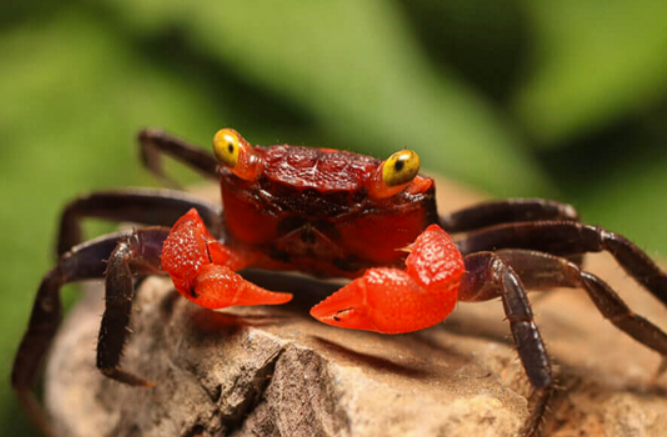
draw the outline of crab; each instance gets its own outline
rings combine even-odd
[[[56,266],[45,275],[38,290],[26,332],[15,358],[11,383],[23,407],[47,434],[50,424],[30,389],[61,318],[60,287],[70,282],[105,277],[106,295],[97,348],[97,367],[105,376],[129,385],[149,387],[154,383],[123,370],[120,361],[128,335],[135,277],[169,274],[177,291],[193,303],[212,310],[235,305],[278,305],[290,301],[292,294],[266,290],[244,279],[236,272],[249,267],[274,270],[297,271],[324,278],[343,277],[352,281],[311,309],[312,317],[331,326],[392,334],[412,332],[438,324],[452,312],[458,302],[477,302],[500,298],[523,367],[532,386],[531,411],[522,432],[525,437],[536,436],[555,390],[549,357],[533,316],[526,290],[559,287],[583,288],[603,315],[618,328],[664,358],[657,374],[667,369],[667,335],[651,322],[634,313],[602,279],[581,269],[581,254],[606,251],[644,288],[667,306],[667,276],[643,251],[621,235],[581,223],[573,206],[542,199],[513,199],[488,202],[446,215],[437,214],[434,180],[419,173],[420,161],[416,152],[402,149],[384,161],[346,151],[281,145],[253,146],[233,129],[222,129],[215,134],[212,153],[155,129],[145,129],[138,136],[143,164],[156,175],[167,180],[160,164],[161,155],[167,155],[220,182],[223,208],[175,190],[133,189],[92,193],[72,201],[64,210],[59,230]],[[113,233],[82,243],[80,225],[85,216],[146,224],[151,226]]]

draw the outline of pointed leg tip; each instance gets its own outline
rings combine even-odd
[[[663,356],[662,355],[660,364],[656,370],[654,374],[650,380],[650,385],[655,385],[659,382],[658,381],[664,374],[667,370],[667,356]]]

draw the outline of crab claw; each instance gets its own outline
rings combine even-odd
[[[326,324],[351,329],[365,330],[391,334],[410,332],[430,327],[442,321],[455,307],[457,292],[452,293],[445,299],[430,293],[405,272],[397,269],[379,268],[369,270],[362,276],[341,289],[311,309],[310,315]]]
[[[370,315],[368,305],[364,303],[365,297],[365,286],[363,286],[361,280],[356,280],[342,288],[312,308],[310,312],[311,316],[326,324],[352,329],[377,331],[372,315]]]
[[[185,297],[198,305],[211,309],[217,309],[235,305],[269,305],[286,303],[292,299],[292,294],[271,292],[246,281],[233,271],[252,263],[252,254],[237,253],[217,241],[208,231],[197,211],[193,208],[176,222],[164,243],[161,256],[162,266],[171,277],[176,289]]]
[[[293,297],[291,293],[272,292],[262,288],[244,279],[227,267],[213,264],[209,264],[202,267],[193,284],[193,288],[189,294],[183,293],[186,298],[203,307],[211,309],[218,309],[230,306],[277,305],[289,302]]]
[[[460,282],[465,269],[462,256],[449,236],[438,225],[431,225],[416,240],[410,249],[410,254],[406,260],[406,270],[387,268],[368,269],[362,277],[355,280],[312,308],[310,314],[323,323],[344,328],[374,331],[384,333],[405,333],[430,327],[440,322],[450,314],[456,304]]]

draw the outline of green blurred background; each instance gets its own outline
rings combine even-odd
[[[141,126],[158,126],[208,147],[213,133],[220,127],[233,126],[255,144],[283,142],[350,149],[383,157],[405,145],[418,150],[426,167],[497,196],[549,196],[575,204],[585,220],[628,235],[653,256],[667,255],[667,3],[662,0],[470,0],[204,1],[148,0],[48,1],[0,2],[0,198],[4,206],[0,218],[0,266],[3,282],[0,298],[0,425],[3,435],[36,435],[14,403],[9,388],[9,370],[40,277],[51,264],[57,215],[67,199],[88,190],[129,185],[155,186],[155,180],[139,167],[133,136]],[[183,183],[198,180],[191,172],[175,169]],[[90,232],[107,231],[109,225],[92,225]],[[66,295],[71,302],[76,293],[68,288]]]

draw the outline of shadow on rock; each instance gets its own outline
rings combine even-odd
[[[315,341],[326,350],[337,355],[342,356],[351,361],[357,362],[372,368],[377,371],[391,373],[413,378],[427,378],[435,375],[428,371],[421,368],[408,366],[404,364],[395,362],[386,358],[364,353],[358,352],[327,339],[316,336],[311,336]]]

